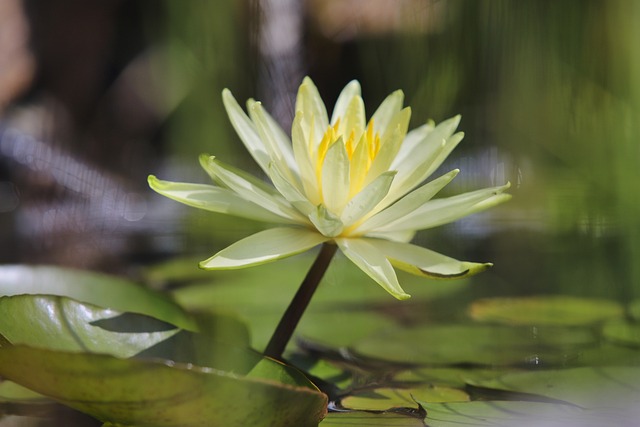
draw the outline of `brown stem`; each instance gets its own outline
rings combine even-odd
[[[280,321],[264,352],[266,356],[279,360],[282,360],[282,355],[294,331],[327,269],[333,256],[337,250],[337,245],[330,243],[324,243],[318,255]]]

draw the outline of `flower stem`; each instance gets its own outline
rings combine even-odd
[[[337,245],[330,243],[324,243],[318,255],[280,321],[264,352],[265,356],[278,360],[282,360],[282,355],[294,331],[309,303],[328,267],[330,262],[337,250]]]

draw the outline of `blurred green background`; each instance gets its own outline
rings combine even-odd
[[[494,269],[473,279],[477,296],[557,293],[604,297],[621,301],[640,296],[640,128],[640,3],[621,0],[490,0],[273,0],[194,2],[137,0],[87,2],[80,0],[33,1],[3,0],[0,16],[0,262],[56,264],[126,274],[143,265],[185,255],[207,257],[230,242],[258,230],[263,225],[185,208],[152,193],[146,186],[147,173],[178,181],[207,182],[196,156],[203,152],[259,173],[230,126],[219,93],[228,86],[238,99],[259,98],[285,127],[290,125],[296,88],[305,74],[313,78],[330,107],[347,81],[360,79],[369,113],[390,92],[400,87],[413,111],[412,126],[461,114],[465,139],[442,168],[463,170],[444,193],[451,194],[510,181],[514,200],[488,212],[418,235],[418,243],[460,259],[494,262]]]

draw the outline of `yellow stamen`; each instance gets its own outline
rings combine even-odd
[[[356,129],[343,129],[349,132],[347,139],[340,131],[340,120],[339,118],[333,126],[329,125],[324,134],[316,149],[314,161],[316,169],[316,177],[320,191],[322,188],[322,169],[328,149],[341,138],[350,161],[352,170],[357,176],[352,175],[350,189],[351,196],[357,194],[362,188],[367,174],[381,147],[381,140],[379,135],[374,129],[374,124],[373,119],[370,120],[364,133],[356,134]],[[354,155],[361,143],[365,145],[362,148],[365,155],[355,160]],[[313,135],[313,129],[314,121],[311,124],[311,135]],[[313,136],[308,143],[313,144]],[[312,148],[309,152],[313,152]]]

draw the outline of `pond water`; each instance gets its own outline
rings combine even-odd
[[[623,1],[455,1],[349,2],[309,0],[303,8],[293,2],[217,2],[207,5],[137,2],[89,11],[77,5],[71,17],[52,15],[47,7],[32,5],[24,11],[31,38],[41,78],[31,80],[22,96],[0,106],[0,257],[2,264],[45,264],[105,272],[137,281],[167,294],[189,310],[215,312],[256,350],[261,351],[314,257],[310,253],[251,269],[213,273],[197,270],[197,263],[225,246],[262,228],[261,224],[183,207],[150,192],[145,179],[149,173],[177,181],[209,183],[196,158],[203,151],[260,175],[229,124],[219,94],[229,86],[239,100],[258,97],[286,128],[292,120],[295,89],[306,73],[314,79],[327,105],[332,105],[342,87],[353,78],[360,80],[368,113],[392,90],[401,88],[412,111],[411,127],[461,114],[465,139],[434,176],[459,167],[461,174],[442,192],[443,197],[511,181],[512,200],[491,210],[416,235],[415,243],[459,259],[495,264],[488,272],[460,281],[430,281],[401,274],[401,283],[413,299],[397,302],[339,254],[335,258],[286,353],[290,361],[312,376],[330,396],[332,412],[322,425],[383,425],[476,426],[634,425],[640,393],[640,159],[640,52],[637,48],[640,5]],[[0,426],[52,425],[72,418],[74,425],[97,424],[62,408],[48,419],[3,418]],[[84,47],[66,43],[64,30],[79,22],[105,22],[83,29]],[[76,67],[70,57],[85,57],[88,68]],[[23,406],[11,402],[1,407],[19,413]],[[86,54],[107,51],[103,58]]]

